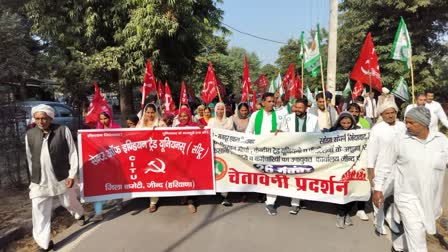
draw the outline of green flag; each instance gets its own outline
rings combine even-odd
[[[280,73],[279,73],[276,79],[275,80],[275,85],[277,89],[279,92],[280,98],[284,93],[285,95],[285,91],[282,84],[282,81]]]
[[[320,56],[321,58],[320,49],[320,29],[318,24],[317,26],[317,30],[316,32],[310,48],[309,49],[305,43],[304,46],[304,65],[305,71],[311,75],[312,77],[316,77],[319,75],[320,69]]]
[[[305,90],[305,96],[307,99],[309,104],[314,103],[314,99],[312,94],[308,86],[307,86]]]
[[[403,77],[400,77],[399,81],[396,84],[391,93],[395,95],[397,97],[404,101],[409,102],[410,98],[410,94],[409,89]]]
[[[401,17],[397,32],[396,33],[392,48],[392,50],[390,58],[396,60],[402,61],[408,71],[411,67],[411,59],[412,51],[410,39],[408,31],[405,23],[403,18]]]
[[[304,37],[304,33],[302,30],[301,35],[300,41],[301,41],[299,56],[298,54],[298,56],[299,60],[303,59],[304,53],[304,44],[306,47]]]
[[[348,97],[352,94],[352,91],[350,83],[350,79],[348,79],[346,86],[343,91],[343,94],[342,95],[345,100]]]
[[[273,93],[277,92],[276,91],[276,88],[274,82],[274,80],[271,80],[268,92]]]

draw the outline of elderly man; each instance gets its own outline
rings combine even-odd
[[[53,247],[53,243],[51,240],[51,218],[53,197],[58,196],[61,205],[67,209],[78,220],[78,224],[84,225],[85,221],[84,216],[84,210],[80,203],[76,197],[76,193],[73,187],[78,168],[78,160],[77,153],[72,136],[69,129],[65,126],[55,124],[51,123],[54,118],[54,109],[47,105],[42,104],[32,108],[31,112],[37,127],[28,130],[25,140],[26,146],[26,152],[31,178],[30,191],[29,195],[32,202],[32,210],[33,236],[36,242],[40,247],[42,251],[50,251]]]
[[[427,251],[426,240],[426,233],[431,234],[436,234],[436,219],[439,218],[442,212],[441,203],[444,177],[446,166],[448,162],[448,140],[442,133],[429,131],[430,118],[431,114],[428,108],[422,107],[417,107],[410,110],[407,114],[405,118],[407,133],[396,139],[395,143],[382,149],[379,155],[377,167],[381,167],[385,170],[391,169],[395,165],[394,199],[404,227],[404,235],[409,252],[420,252]],[[376,174],[374,179],[375,185],[375,189],[373,199],[374,204],[379,207],[384,201],[383,185],[387,178],[387,174]]]
[[[292,113],[286,116],[280,126],[280,130],[278,131],[285,132],[320,132],[317,116],[307,113],[307,107],[308,101],[305,99],[298,99],[295,104],[295,113]],[[291,198],[291,208],[289,213],[293,215],[297,215],[300,209],[300,199],[296,198]]]
[[[397,119],[398,108],[393,100],[387,100],[381,104],[378,110],[382,120],[375,125],[370,132],[370,136],[367,147],[367,165],[370,176],[370,179],[374,178],[377,174],[388,177],[388,180],[382,185],[382,190],[387,198],[392,195],[393,178],[392,173],[393,171],[391,166],[386,170],[381,170],[381,167],[377,167],[379,160],[378,156],[381,149],[391,145],[398,137],[406,132],[406,128],[405,124]],[[384,210],[382,205],[379,209],[374,208],[375,218],[374,222],[376,230],[379,234],[388,234],[384,226]],[[390,228],[395,232],[399,232],[399,230],[396,226],[394,221],[392,221],[392,211],[395,209],[393,204],[391,204],[387,218]]]

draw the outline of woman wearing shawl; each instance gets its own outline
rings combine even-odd
[[[226,117],[225,109],[225,104],[221,102],[220,102],[216,104],[215,109],[215,113],[216,117],[210,119],[208,123],[208,126],[212,128],[216,128],[230,130],[234,130],[233,123],[232,119]],[[228,197],[228,193],[221,193],[222,197],[223,196],[221,204],[225,206],[232,206],[232,203],[228,200],[227,195]]]
[[[205,107],[205,106],[201,104],[202,105],[199,105],[196,109],[196,113],[197,113],[194,117],[195,121],[197,122],[201,121],[200,120],[203,116],[204,111]]]
[[[194,127],[196,126],[203,127],[203,126],[197,123],[193,122],[191,111],[188,108],[184,107],[180,109],[179,116],[178,115],[179,122],[177,126],[175,127]],[[197,210],[195,203],[195,198],[197,197],[189,196],[188,197],[184,197],[182,200],[182,204],[183,204],[187,203],[191,213],[195,213]]]
[[[167,126],[164,121],[159,118],[159,113],[155,104],[151,103],[149,103],[144,107],[143,112],[143,116],[141,120],[137,124],[136,128],[148,128],[163,127],[167,127]],[[157,205],[159,198],[157,197],[150,197],[150,201],[149,210],[150,213],[153,213],[157,211]]]
[[[212,118],[212,112],[211,108],[207,107],[204,109],[203,116],[199,121],[199,123],[200,123],[205,126],[209,126],[208,125],[209,120]]]
[[[346,226],[350,226],[353,225],[349,212],[352,209],[356,202],[356,201],[345,204],[338,204],[337,207],[336,226],[342,229]],[[359,129],[359,126],[356,125],[356,121],[349,111],[343,111],[339,116],[336,122],[330,129],[330,131],[347,130],[352,130]]]
[[[243,102],[237,105],[237,113],[232,116],[233,126],[234,124],[234,129],[238,132],[245,132],[246,129],[248,125],[249,121],[250,114],[249,113],[249,107],[247,103]]]
[[[215,117],[211,118],[208,122],[208,126],[212,128],[218,128],[230,130],[234,130],[233,123],[232,119],[226,117],[226,111],[225,104],[221,102],[220,102],[216,104],[215,109]]]
[[[120,125],[116,124],[113,120],[111,115],[107,112],[104,111],[99,114],[99,119],[97,123],[96,129],[106,129],[121,128]],[[92,217],[91,221],[94,222],[102,221],[103,219],[102,213],[104,201],[97,201],[99,202],[94,202],[95,215],[96,216]]]

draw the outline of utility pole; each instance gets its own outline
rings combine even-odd
[[[336,87],[336,75],[337,53],[337,40],[338,18],[338,0],[330,0],[330,6],[329,29],[328,55],[327,60],[328,58],[327,69],[327,90],[333,93],[332,104],[335,104],[335,100],[336,94],[335,95]]]

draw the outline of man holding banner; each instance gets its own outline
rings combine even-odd
[[[265,92],[262,97],[262,103],[263,109],[261,109],[251,115],[246,132],[246,133],[258,135],[266,135],[277,131],[280,123],[277,123],[277,116],[275,110],[273,110],[274,104],[274,94],[269,92]],[[273,216],[277,215],[277,211],[274,205],[275,205],[276,195],[272,195],[266,194],[266,209],[269,215]]]
[[[298,99],[295,104],[295,109],[296,109],[295,113],[287,115],[281,124],[279,132],[320,132],[318,122],[318,118],[314,115],[310,114],[306,112],[307,108],[307,100],[303,99]],[[289,213],[293,215],[297,215],[300,209],[300,199],[296,198],[291,198],[291,208]]]

